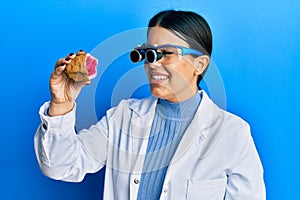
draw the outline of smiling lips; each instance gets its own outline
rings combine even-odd
[[[164,74],[158,73],[150,73],[150,83],[153,83],[158,84],[163,82],[169,78],[169,76]]]

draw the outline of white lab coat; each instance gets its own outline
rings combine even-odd
[[[118,106],[107,111],[106,115],[95,125],[86,130],[81,130],[77,135],[74,130],[75,120],[75,109],[64,116],[50,117],[44,115],[49,103],[45,103],[40,110],[42,123],[37,130],[35,137],[35,149],[38,161],[42,171],[45,175],[55,179],[74,182],[82,181],[86,173],[96,172],[105,166],[106,168],[104,191],[104,200],[133,200],[137,198],[143,162],[157,101],[155,96],[140,100],[131,99],[121,101]],[[201,102],[193,120],[184,135],[167,170],[160,199],[177,200],[189,199],[202,200],[262,200],[266,198],[263,176],[263,169],[250,132],[249,125],[238,117],[220,109],[212,102],[204,91],[199,91],[202,96]]]

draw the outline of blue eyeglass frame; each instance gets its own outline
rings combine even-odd
[[[197,50],[190,48],[178,45],[168,44],[163,44],[165,45],[154,46],[146,49],[153,49],[158,50],[156,49],[167,47],[171,47],[178,48],[182,50],[180,55],[182,56],[190,54],[199,56],[203,55],[203,53]]]

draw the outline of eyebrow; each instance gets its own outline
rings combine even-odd
[[[147,48],[152,48],[150,47],[154,48],[153,47],[157,48],[157,47],[161,48],[166,47],[176,47],[183,48],[181,47],[185,48],[189,48],[190,47],[186,47],[179,45],[172,44],[168,43],[159,45],[157,44],[144,43],[143,46]]]
[[[155,47],[160,46],[156,44],[144,43],[143,46],[147,48],[149,47],[152,48],[150,47]]]

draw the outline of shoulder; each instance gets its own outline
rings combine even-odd
[[[221,128],[228,128],[228,131],[233,132],[235,132],[235,130],[248,129],[249,129],[249,125],[248,122],[239,116],[223,109],[221,108],[213,102],[203,90],[202,95],[203,103],[206,111],[210,112],[212,116],[211,122],[213,123],[216,121],[220,121],[223,123],[219,124],[223,127]]]
[[[234,132],[240,132],[241,130],[246,131],[250,129],[250,126],[248,122],[239,116],[228,111],[222,110],[222,111],[224,114],[224,120],[226,124],[223,124],[229,127],[231,127],[231,131]]]
[[[251,133],[250,125],[244,119],[237,115],[227,111],[220,109],[220,112],[224,113],[223,114],[223,120],[220,137],[217,146],[218,149],[224,153],[225,153],[224,157],[226,157],[234,163],[233,161],[238,161],[240,157],[244,155],[248,150],[249,146],[252,144],[253,140]]]
[[[206,137],[212,141],[215,141],[215,144],[223,149],[227,147],[234,152],[238,151],[244,148],[244,147],[251,139],[250,125],[243,119],[237,115],[220,108],[204,93],[203,96],[203,107],[206,108],[201,110],[207,112],[201,115],[206,117],[210,114],[210,120],[206,120],[209,125],[207,126]]]

